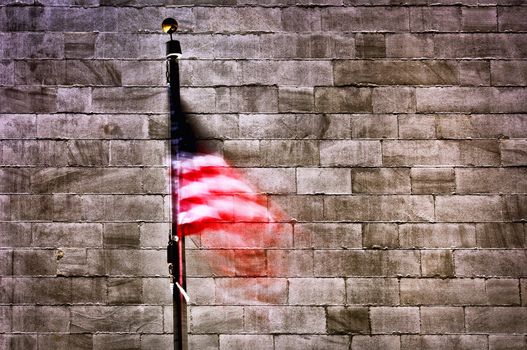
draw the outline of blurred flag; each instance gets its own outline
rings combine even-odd
[[[173,165],[173,174],[179,175],[178,204],[177,218],[179,227],[183,235],[199,234],[204,231],[217,227],[217,224],[248,223],[265,223],[271,221],[271,216],[268,208],[266,196],[257,193],[237,171],[228,165],[221,155],[192,153],[179,154],[178,160]]]

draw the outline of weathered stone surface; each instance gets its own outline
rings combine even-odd
[[[326,326],[324,307],[287,306],[252,306],[244,308],[244,331],[251,333],[260,332],[283,333],[298,333],[302,334],[319,333],[325,332]]]
[[[419,194],[434,194],[438,193],[451,194],[456,190],[455,173],[454,169],[446,168],[412,168],[410,172],[411,180],[412,193]]]
[[[326,324],[327,323],[328,332],[334,334],[358,333],[363,334],[370,332],[369,316],[368,309],[364,307],[351,307],[331,306],[327,308]]]
[[[513,333],[525,333],[527,326],[527,309],[520,307],[467,307],[465,313],[465,319],[467,330],[473,332],[498,333],[502,333],[505,331]]]
[[[407,350],[416,348],[430,350],[436,350],[448,348],[451,349],[462,349],[473,350],[485,348],[487,347],[487,337],[483,335],[409,335],[409,336],[403,335],[401,338],[401,349]]]
[[[346,291],[347,289],[347,303],[361,305],[359,304],[374,305],[399,305],[399,283],[397,279],[393,278],[349,278],[347,281]]]
[[[484,248],[520,248],[525,246],[524,224],[518,223],[482,223],[480,224],[476,224],[476,234],[477,246]]]
[[[299,248],[333,249],[340,248],[357,248],[361,247],[361,226],[358,224],[353,224],[321,223],[308,223],[306,224],[296,224],[294,227],[294,247]]]
[[[483,250],[467,251],[459,250],[454,253],[454,257],[456,261],[456,275],[469,277],[476,276],[488,276],[518,277],[526,275],[527,263],[527,252],[520,250]]]
[[[157,306],[149,306],[139,305],[137,306],[76,306],[71,308],[71,319],[69,327],[70,332],[74,333],[97,332],[135,332],[139,333],[162,332],[162,318],[161,307]],[[121,322],[124,318],[128,322]]]
[[[371,325],[372,332],[377,334],[390,333],[419,333],[420,328],[419,315],[419,309],[416,307],[399,307],[395,308],[391,307],[373,307],[370,309]]]
[[[413,251],[394,250],[384,251],[371,251],[373,250],[350,251],[324,250],[326,251],[315,251],[314,259],[315,269],[315,275],[320,277],[329,276],[362,276],[366,277],[371,276],[390,276],[413,275],[419,274],[419,263],[418,254]]]
[[[385,335],[363,336],[359,335],[357,336],[353,336],[352,343],[353,349],[364,350],[376,348],[380,348],[388,350],[400,350],[400,341],[399,336],[389,335]]]
[[[291,278],[289,281],[289,303],[292,305],[336,305],[343,304],[345,299],[345,285],[343,279],[331,278],[324,279],[318,278]]]
[[[320,164],[323,166],[379,166],[381,163],[381,143],[378,141],[366,141],[352,140],[342,141],[320,141]]]
[[[430,279],[401,279],[400,291],[401,293],[401,304],[406,305],[483,305],[487,303],[485,291],[485,284],[483,279]],[[471,293],[466,293],[467,288],[471,290]]]
[[[274,343],[272,335],[220,335],[219,340],[219,349],[247,349],[262,350],[272,348]]]
[[[421,331],[424,333],[437,333],[441,334],[448,333],[462,333],[464,330],[464,315],[463,308],[459,307],[446,307],[438,306],[436,307],[421,307]]]
[[[352,193],[410,193],[410,173],[408,168],[377,168],[375,169],[353,169],[351,173],[352,183]]]
[[[372,94],[370,88],[340,87],[320,87],[315,89],[315,109],[318,112],[333,113],[372,112]]]
[[[338,335],[277,335],[275,338],[275,350],[282,350],[291,349],[297,347],[317,349],[325,349],[329,348],[337,350],[345,350],[349,348],[350,341],[348,336]]]
[[[349,169],[329,168],[301,168],[297,170],[297,177],[296,181],[298,194],[347,194],[351,193],[351,177]]]
[[[400,246],[404,248],[454,248],[461,247],[470,248],[476,246],[476,231],[474,225],[468,224],[403,224],[399,226],[399,238]]]

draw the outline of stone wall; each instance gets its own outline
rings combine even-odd
[[[164,55],[166,36],[159,32],[164,17],[177,18],[184,57],[181,63],[182,97],[204,143],[221,153],[285,213],[283,221],[270,228],[247,226],[246,246],[209,237],[188,238],[187,269],[191,304],[189,308],[189,340],[191,349],[524,349],[527,345],[527,262],[525,221],[527,217],[527,5],[523,0],[217,0],[0,0],[0,349],[171,349],[172,311],[164,251],[169,228],[167,109]]]

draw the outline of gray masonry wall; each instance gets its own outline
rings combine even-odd
[[[166,35],[160,33],[160,22],[169,15],[181,22],[178,34],[184,53],[181,69],[183,99],[206,144],[221,153],[283,212],[284,219],[273,227],[246,227],[248,243],[236,244],[213,235],[188,239],[187,268],[191,304],[188,311],[190,349],[461,349],[518,350],[527,348],[527,262],[525,221],[527,217],[527,5],[523,0],[217,0],[0,0],[0,349],[171,349],[172,311],[164,249],[169,228],[167,113],[164,54]]]

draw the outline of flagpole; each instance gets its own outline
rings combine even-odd
[[[183,116],[181,107],[180,94],[179,66],[178,60],[181,56],[181,47],[179,41],[172,39],[172,35],[177,29],[177,21],[171,18],[168,18],[163,21],[162,26],[164,32],[170,34],[170,41],[166,42],[166,53],[168,93],[170,110],[170,153],[171,157],[170,172],[170,181],[172,217],[171,231],[167,248],[167,261],[169,265],[169,271],[171,282],[173,301],[173,318],[174,350],[186,350],[186,298],[188,298],[185,291],[186,287],[184,261],[184,237],[178,226],[178,195],[180,175],[179,172],[179,161],[181,137],[180,126],[183,121]]]

